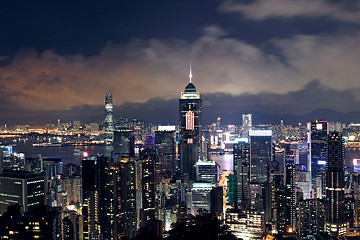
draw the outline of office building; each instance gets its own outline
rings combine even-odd
[[[307,123],[308,133],[307,139],[308,143],[309,150],[308,155],[308,164],[307,169],[311,172],[312,184],[313,188],[315,186],[316,176],[321,174],[321,172],[325,170],[326,166],[326,145],[328,133],[329,133],[328,128],[328,122],[323,120],[315,120],[317,121]]]
[[[249,191],[250,161],[250,143],[242,141],[244,142],[239,142],[233,145],[234,172],[237,177],[237,203],[239,208],[244,209],[248,208],[249,204],[249,198],[250,200]]]
[[[252,128],[252,114],[242,114],[242,122],[243,126],[242,124],[243,130],[243,137],[245,138],[249,137],[249,132]]]
[[[295,212],[296,214],[295,195],[295,183],[294,185],[295,177],[295,150],[291,148],[293,146],[289,145],[286,145],[285,150],[285,165],[284,163],[285,168],[284,168],[285,189],[286,203],[285,212],[286,228],[287,232],[291,233],[291,232],[295,231],[296,227]]]
[[[219,168],[220,166],[214,161],[198,161],[196,164],[196,176],[197,182],[206,182],[216,184],[218,181],[219,172]]]
[[[210,213],[211,205],[211,193],[213,186],[213,184],[209,183],[193,183],[191,191],[191,203],[192,201],[191,208],[191,214],[195,215],[204,210],[205,210]]]
[[[36,205],[45,205],[47,200],[47,176],[40,176],[30,172],[16,171],[4,171],[2,176],[0,176],[0,216],[6,211],[8,206],[16,204],[22,205],[25,211],[33,211]]]
[[[345,217],[345,198],[344,194],[345,190],[345,174],[344,157],[345,151],[344,146],[344,142],[342,138],[342,134],[337,132],[331,132],[328,137],[327,144],[327,153],[326,176],[326,214],[325,231],[333,237],[337,237],[348,233],[349,227],[349,221]]]
[[[113,154],[115,158],[119,157],[120,158],[126,157],[125,158],[136,156],[135,155],[135,141],[134,132],[129,130],[119,130],[114,132],[113,150]]]
[[[268,180],[271,163],[273,158],[272,149],[272,130],[252,130],[249,132],[250,140],[250,147],[251,151],[250,160],[250,182],[253,183],[260,183],[258,184],[264,183]]]
[[[82,160],[82,169],[83,201],[83,206],[82,210],[84,226],[83,227],[84,239],[98,239],[102,238],[106,236],[106,203],[108,197],[106,191],[106,184],[107,180],[106,171],[109,161],[107,157],[101,156],[94,157],[90,157]]]
[[[111,144],[113,140],[114,125],[113,120],[113,109],[112,94],[106,94],[105,97],[105,117],[104,121],[105,129],[105,140],[107,144]]]
[[[156,163],[157,175],[159,176],[157,181],[164,177],[171,177],[176,170],[176,143],[175,126],[159,126],[157,131],[155,133],[155,141],[156,159]]]
[[[201,132],[202,128],[201,121],[201,107],[202,102],[199,91],[196,88],[192,82],[192,75],[190,70],[190,82],[181,93],[181,97],[179,101],[179,112],[180,134],[179,144],[180,164],[180,170],[186,182],[191,181],[196,181],[196,176],[195,165],[197,161],[201,159]]]
[[[141,221],[141,226],[147,226],[151,221],[155,219],[155,206],[156,208],[155,201],[155,154],[144,154],[141,157],[141,188],[142,198]]]

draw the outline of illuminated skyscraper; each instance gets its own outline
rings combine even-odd
[[[285,218],[286,228],[288,232],[293,232],[295,229],[295,210],[296,212],[295,205],[295,187],[294,183],[295,173],[295,150],[291,149],[291,145],[287,145],[285,149],[285,193],[286,199],[285,214]]]
[[[250,147],[251,151],[250,168],[250,183],[263,183],[267,181],[269,175],[270,165],[272,161],[272,130],[252,130],[249,132],[250,138]]]
[[[249,136],[249,132],[252,128],[252,114],[242,114],[243,128],[243,137],[247,137]]]
[[[333,132],[329,134],[327,144],[327,153],[326,176],[326,214],[325,231],[329,233],[333,237],[337,237],[346,234],[348,231],[349,225],[349,221],[345,217],[345,199],[344,195],[345,189],[345,175],[344,156],[345,152],[344,143],[342,138],[342,134],[337,132]]]
[[[249,130],[250,142],[250,197],[251,207],[264,212],[264,219],[267,223],[271,218],[271,199],[270,180],[270,175],[271,163],[273,158],[272,143],[272,130]]]
[[[155,138],[156,160],[156,168],[160,179],[167,175],[168,177],[172,175],[175,171],[176,167],[176,137],[175,126],[159,126],[158,130],[155,133]]]
[[[249,187],[250,165],[250,144],[243,141],[233,145],[234,165],[234,174],[237,175],[237,203],[240,208],[245,209],[249,206]]]
[[[328,122],[323,120],[317,120],[314,122],[308,122],[308,144],[309,148],[308,165],[308,170],[311,171],[312,182],[313,186],[315,184],[316,176],[321,174],[321,171],[325,170],[326,160],[326,144],[328,133],[329,133],[328,128]]]
[[[113,140],[113,133],[114,129],[113,124],[113,107],[112,98],[112,94],[106,94],[105,97],[105,121],[104,119],[105,127],[105,141],[109,144],[111,144]]]
[[[101,237],[106,236],[105,232],[106,220],[106,196],[106,169],[109,161],[107,157],[99,156],[95,157],[90,157],[82,160],[82,182],[83,204],[82,210],[83,220],[83,229],[84,239],[97,239]]]
[[[179,146],[180,160],[180,170],[186,180],[195,181],[196,177],[195,164],[200,159],[201,155],[201,128],[202,130],[201,121],[201,100],[199,91],[195,87],[192,82],[192,75],[190,69],[190,82],[181,93],[181,97],[179,101],[179,111],[180,133],[180,142]]]

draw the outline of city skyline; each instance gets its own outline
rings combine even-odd
[[[360,100],[357,79],[360,74],[357,64],[360,60],[358,44],[360,34],[359,1],[302,0],[295,2],[287,0],[227,1],[205,0],[194,3],[179,1],[168,1],[132,3],[85,4],[64,2],[53,4],[44,2],[19,4],[8,2],[3,5],[1,28],[5,37],[0,40],[0,81],[1,87],[0,124],[21,122],[25,118],[34,121],[44,120],[48,121],[60,118],[67,120],[100,120],[103,115],[103,95],[110,92],[114,97],[115,115],[133,117],[157,123],[167,122],[176,123],[176,109],[179,89],[186,83],[189,61],[192,61],[194,82],[201,92],[204,103],[204,123],[214,122],[219,115],[226,122],[236,123],[241,121],[241,114],[254,113],[254,123],[284,119],[289,122],[302,117],[302,122],[321,118],[329,120],[355,121],[360,116],[359,107]],[[174,114],[165,115],[170,109]]]

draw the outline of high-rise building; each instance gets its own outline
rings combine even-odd
[[[45,205],[47,198],[47,177],[45,176],[36,175],[30,172],[26,172],[4,171],[2,176],[0,178],[0,215],[6,212],[8,206],[16,204],[22,205],[24,207],[24,211],[33,211],[36,205]]]
[[[252,128],[252,114],[242,114],[243,131],[243,137],[249,137],[249,132]]]
[[[153,148],[145,147],[145,150],[140,150],[141,170],[141,191],[142,197],[141,222],[141,226],[147,226],[151,221],[155,219],[155,206],[156,208],[155,199],[155,152]]]
[[[205,210],[210,212],[211,206],[211,193],[213,186],[213,184],[209,183],[193,183],[191,193],[192,204],[191,205],[191,213],[194,215],[198,214],[199,211]]]
[[[118,157],[122,158],[123,157],[133,157],[135,154],[135,140],[133,131],[127,130],[120,130],[114,132],[113,151],[115,158]]]
[[[291,232],[295,231],[296,227],[295,215],[296,211],[295,200],[295,187],[294,183],[295,179],[295,157],[296,157],[294,148],[293,150],[290,145],[286,145],[285,152],[285,165],[284,172],[285,178],[284,176],[285,182],[285,197],[286,195],[285,218],[286,230],[291,233]]]
[[[272,130],[252,130],[249,132],[250,140],[250,147],[251,151],[250,160],[250,183],[265,183],[267,180],[268,182],[269,172],[273,156],[272,151]]]
[[[176,168],[176,145],[175,126],[159,126],[158,130],[155,133],[155,139],[156,161],[156,168],[158,177],[158,181],[165,176],[170,177],[175,172]]]
[[[218,181],[219,169],[219,165],[214,161],[198,161],[196,164],[196,171],[197,181],[200,182],[206,182],[216,184]]]
[[[113,109],[112,94],[106,94],[105,97],[105,121],[104,119],[105,127],[105,139],[106,143],[111,144],[113,140],[114,123],[113,122]]]
[[[342,134],[337,132],[331,132],[328,137],[327,144],[326,184],[326,214],[325,231],[329,233],[333,237],[337,237],[343,235],[347,233],[349,229],[349,221],[345,217],[345,198],[344,194],[345,190],[345,165],[344,167],[345,160],[344,156],[345,152],[344,141],[342,138]]]
[[[307,123],[308,132],[308,136],[307,138],[309,150],[308,155],[308,164],[307,169],[311,172],[312,182],[312,186],[315,186],[316,176],[321,175],[321,171],[324,171],[326,166],[326,144],[328,133],[329,133],[328,128],[328,122],[324,120],[315,120],[317,121]]]
[[[267,224],[271,219],[271,197],[270,176],[270,172],[273,155],[272,134],[272,130],[249,130],[250,142],[250,188],[250,198],[251,208],[264,212],[264,219]]]
[[[107,201],[106,184],[107,181],[106,170],[108,163],[108,158],[103,156],[99,156],[95,157],[90,157],[82,160],[82,173],[83,195],[83,206],[82,210],[84,226],[83,227],[84,239],[96,239],[100,238],[105,237],[106,215],[106,203]]]
[[[234,174],[237,175],[237,203],[240,208],[245,209],[248,207],[250,198],[249,193],[249,188],[250,178],[249,180],[250,172],[250,144],[247,142],[239,142],[233,145],[234,170]]]
[[[317,234],[324,231],[325,219],[325,204],[324,199],[301,199],[299,203],[299,211],[297,225],[299,239],[305,239],[309,235],[313,234]]]
[[[8,239],[12,240],[19,239],[39,239],[54,240],[63,239],[62,236],[61,221],[62,223],[61,214],[62,213],[55,208],[49,208],[49,206],[43,205],[37,205],[33,212],[23,212],[20,205],[16,204],[17,205],[10,206],[7,211],[4,215],[0,217],[0,239]]]
[[[179,146],[180,160],[180,170],[184,177],[185,181],[196,181],[195,163],[201,158],[201,132],[202,128],[201,121],[201,102],[200,94],[192,82],[192,75],[190,70],[190,82],[181,93],[181,97],[179,101],[179,112],[180,134],[180,142]]]
[[[110,168],[111,175],[109,174],[110,178],[109,185],[111,194],[107,210],[109,219],[107,227],[111,229],[111,234],[114,240],[121,239],[124,237],[130,238],[134,238],[137,228],[137,203],[136,174],[136,162],[130,158],[122,158],[117,162],[112,164]]]

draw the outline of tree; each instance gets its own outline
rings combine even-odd
[[[170,240],[198,240],[202,239],[211,240],[233,240],[238,239],[228,230],[229,226],[223,225],[220,221],[216,216],[211,214],[206,213],[199,215],[195,216],[191,216],[188,220],[183,221],[179,221],[172,225],[172,229],[169,232],[169,236],[165,239]]]

